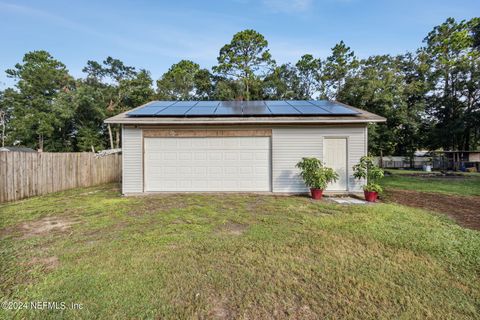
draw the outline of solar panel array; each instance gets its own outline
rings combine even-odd
[[[359,112],[342,104],[325,100],[268,100],[266,101],[153,101],[140,108],[128,113],[127,116],[140,117],[200,117],[204,116],[213,117],[223,117],[234,116],[238,117],[257,116],[320,116],[343,115],[357,115]]]

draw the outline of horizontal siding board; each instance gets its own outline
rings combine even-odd
[[[366,141],[365,137],[366,131],[364,126],[342,126],[330,127],[320,126],[312,128],[298,127],[277,127],[273,129],[272,136],[272,179],[274,192],[307,192],[308,190],[305,186],[303,181],[299,175],[299,171],[295,168],[295,164],[303,157],[316,157],[323,160],[323,141],[325,137],[348,137],[348,144],[347,148],[348,152],[348,189],[352,192],[359,192],[363,183],[354,179],[352,173],[352,168],[366,152]]]

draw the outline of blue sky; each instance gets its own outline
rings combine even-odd
[[[414,50],[422,44],[422,40],[430,30],[450,16],[459,19],[468,19],[480,14],[480,0],[416,0],[259,0],[149,1],[145,0],[131,1],[42,1],[0,0],[0,28],[2,36],[0,55],[0,89],[12,84],[3,71],[21,60],[26,51],[45,49],[67,66],[73,76],[82,77],[81,70],[88,60],[102,60],[109,55],[122,60],[129,65],[150,70],[155,81],[173,64],[182,59],[190,59],[207,68],[215,64],[218,52],[222,45],[230,41],[233,34],[244,29],[253,28],[266,36],[272,53],[277,62],[295,62],[304,52],[325,58],[335,43],[343,40],[361,57],[377,54],[396,54]]]

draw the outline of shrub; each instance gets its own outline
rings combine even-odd
[[[375,164],[373,157],[369,156],[365,156],[360,159],[360,161],[357,165],[353,166],[354,173],[353,174],[356,179],[367,179],[367,184],[363,186],[364,191],[373,192],[382,192],[382,187],[378,183],[384,176],[384,171],[379,167]]]
[[[325,167],[321,160],[311,157],[305,157],[300,161],[295,166],[301,170],[300,175],[303,179],[305,183],[309,188],[320,189],[324,190],[331,181],[337,181],[339,177],[337,173],[331,168]]]

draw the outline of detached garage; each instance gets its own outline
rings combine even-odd
[[[336,102],[318,100],[310,101],[289,100],[278,101],[154,101],[106,120],[106,123],[122,124],[123,180],[122,190],[125,195],[149,192],[282,192],[295,193],[308,191],[294,166],[303,157],[317,157],[336,170],[340,177],[338,181],[329,185],[327,191],[340,193],[361,192],[361,183],[353,178],[351,169],[367,151],[367,123],[386,121],[385,119],[371,113]]]

